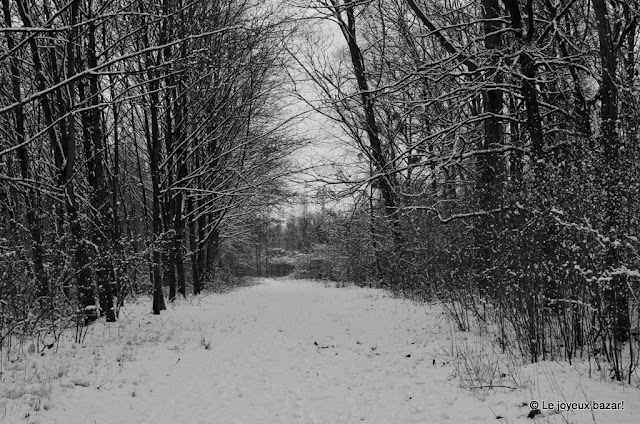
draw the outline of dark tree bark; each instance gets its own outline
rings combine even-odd
[[[489,62],[484,71],[483,111],[486,116],[483,122],[483,135],[479,142],[478,149],[482,153],[478,155],[476,167],[477,171],[476,185],[478,208],[483,214],[479,218],[474,233],[476,254],[474,267],[479,277],[478,286],[482,294],[494,290],[493,284],[484,272],[489,264],[495,260],[494,244],[492,240],[499,231],[499,221],[495,211],[500,209],[503,205],[503,162],[502,153],[496,151],[503,146],[503,128],[501,116],[503,112],[504,103],[502,90],[500,86],[504,80],[500,66],[500,51],[503,46],[501,35],[502,24],[500,20],[500,8],[498,0],[482,0],[484,46],[488,55]]]
[[[173,227],[175,232],[175,249],[177,285],[178,293],[185,297],[186,295],[186,281],[184,261],[184,252],[183,245],[186,228],[183,211],[184,207],[184,195],[182,190],[178,190],[175,196],[174,202],[175,207]],[[179,101],[176,113],[176,135],[177,145],[176,150],[177,172],[177,180],[181,185],[187,175],[187,166],[185,156],[183,123],[185,107],[183,93],[179,93]]]
[[[34,267],[34,273],[40,298],[50,296],[49,280],[44,270],[44,250],[42,242],[42,228],[37,217],[38,203],[36,190],[30,187],[25,195],[26,220],[31,239],[31,251]],[[26,145],[25,128],[25,118],[22,104],[21,83],[21,74],[17,57],[11,57],[10,62],[11,80],[13,100],[18,104],[15,110],[15,127],[17,152],[20,168],[21,179],[31,180],[29,151]],[[12,24],[9,0],[2,0],[5,27],[10,28]],[[10,32],[5,32],[8,50],[14,50],[15,42]]]
[[[196,221],[192,216],[194,208],[193,206],[194,200],[190,195],[187,199],[187,214],[190,216],[188,228],[190,253],[192,277],[193,291],[194,295],[198,295],[201,291],[200,270],[198,262],[198,243],[197,236]]]
[[[387,162],[383,152],[382,142],[380,138],[378,125],[375,114],[375,101],[370,91],[366,74],[366,70],[363,56],[356,39],[356,26],[354,9],[354,1],[345,1],[343,5],[339,5],[337,1],[332,1],[336,9],[336,14],[341,23],[341,28],[349,49],[354,74],[356,78],[365,118],[365,130],[369,139],[374,168],[380,175],[378,182],[384,202],[387,216],[391,217],[397,214],[392,179],[392,170]],[[341,9],[345,11],[347,19],[346,23],[342,18]]]
[[[79,9],[79,0],[74,0],[71,5],[70,12],[70,21],[71,29],[66,45],[66,63],[67,69],[66,76],[69,81],[67,85],[68,97],[64,110],[67,117],[61,120],[62,148],[63,163],[61,169],[63,187],[65,188],[65,198],[67,211],[73,243],[74,259],[77,276],[77,282],[80,304],[84,311],[86,321],[94,321],[97,317],[94,289],[88,247],[84,240],[83,231],[79,217],[79,209],[74,186],[73,177],[75,169],[76,155],[76,121],[73,112],[75,108],[76,85],[74,77],[76,73],[76,57],[78,29],[77,24]]]
[[[113,260],[112,265],[114,285],[111,286],[116,290],[113,294],[117,298],[116,315],[117,319],[120,308],[124,305],[124,299],[127,292],[130,288],[127,282],[127,271],[124,262],[124,250],[121,238],[122,230],[119,213],[121,203],[118,199],[122,200],[124,219],[130,234],[132,224],[129,220],[124,196],[121,192],[120,181],[120,114],[119,105],[115,103],[112,105],[113,125],[113,172],[111,175],[111,203],[113,223],[111,235],[111,244],[113,247]],[[110,75],[111,96],[115,98],[114,80]]]
[[[602,168],[605,209],[604,226],[612,241],[617,241],[621,235],[621,216],[623,209],[623,198],[620,185],[622,172],[621,151],[623,144],[617,128],[617,122],[619,118],[618,108],[617,61],[617,51],[611,31],[609,14],[605,0],[593,0],[594,13],[597,24],[602,81],[600,87],[601,106],[600,111],[601,124],[599,141],[603,151]],[[604,294],[613,322],[613,332],[618,342],[625,342],[628,338],[630,324],[628,306],[628,289],[624,276],[614,275],[608,287],[604,288]],[[609,269],[616,269],[620,264],[619,253],[612,242],[607,255],[607,265]],[[621,380],[619,374],[616,379]]]
[[[503,131],[501,117],[504,104],[502,90],[499,85],[504,81],[499,66],[502,41],[500,32],[502,25],[498,19],[500,15],[500,8],[498,0],[482,0],[484,25],[484,44],[490,56],[490,65],[487,70],[488,78],[486,82],[488,86],[484,94],[485,111],[488,117],[484,120],[484,134],[480,150],[488,150],[500,148],[503,143]],[[503,169],[500,153],[488,152],[479,156],[478,166],[479,176],[478,181],[479,205],[482,210],[489,211],[499,208],[502,204],[502,175]],[[493,220],[492,216],[487,216],[484,230],[488,230]]]
[[[577,125],[577,130],[588,138],[590,138],[592,134],[590,112],[588,103],[583,90],[581,81],[576,66],[572,64],[569,64],[569,69],[573,82],[573,87],[575,99],[575,103],[574,110],[576,115]],[[563,56],[567,59],[570,55],[565,38],[558,34],[556,34],[556,40]],[[545,4],[549,13],[553,16],[558,16],[558,12],[555,6],[552,4],[550,0],[545,0]]]
[[[527,24],[527,32],[523,34],[524,28],[519,6],[518,0],[504,0],[511,17],[512,26],[515,30],[516,37],[519,43],[520,52],[519,59],[522,75],[522,93],[526,107],[527,119],[527,126],[532,146],[532,159],[536,180],[538,184],[544,179],[544,140],[538,95],[536,87],[536,67],[534,58],[530,50],[532,48],[531,44],[534,31],[534,18],[533,13],[532,0],[527,0],[527,11],[528,17]]]
[[[164,97],[165,105],[164,114],[165,120],[164,137],[166,157],[165,170],[165,176],[166,185],[163,198],[163,216],[165,232],[163,238],[164,250],[163,255],[166,259],[164,262],[166,283],[169,287],[169,301],[174,302],[176,295],[176,233],[168,229],[173,229],[175,209],[174,193],[171,189],[174,181],[174,125],[173,118],[175,102],[175,79],[173,74],[174,68],[172,64],[173,57],[172,52],[172,47],[168,46],[163,49],[164,66],[165,78]],[[163,0],[162,10],[165,17],[162,21],[159,44],[165,46],[172,36],[172,16],[170,12],[170,5],[168,0]]]
[[[357,39],[355,6],[359,3],[351,0],[331,0],[332,12],[338,23],[349,50],[350,60],[357,85],[364,119],[364,127],[369,143],[366,153],[372,166],[372,171],[376,174],[375,183],[381,194],[384,206],[384,213],[390,224],[394,246],[400,257],[405,251],[405,242],[400,226],[400,214],[396,191],[397,187],[394,165],[387,159],[376,116],[375,98],[370,89],[364,58]],[[390,273],[395,277],[403,275],[401,270],[394,270]]]
[[[142,171],[143,168],[140,153],[140,147],[137,141],[134,143],[134,147],[136,158],[138,177],[141,187],[142,196],[143,218],[144,225],[147,235],[149,232],[149,219],[151,215],[149,211],[149,207],[147,197],[147,189],[144,183],[144,179]],[[143,123],[145,139],[148,151],[150,145],[149,141],[151,137],[149,129],[148,116],[147,111],[144,109],[143,114],[144,118]],[[149,260],[148,261],[149,266],[148,270],[149,280],[155,288],[154,269],[155,271],[153,252],[148,253]],[[135,123],[136,121],[132,111],[131,121],[135,131]]]
[[[152,184],[152,226],[154,238],[154,244],[152,253],[153,281],[154,288],[152,309],[154,314],[160,314],[160,310],[166,310],[163,291],[161,268],[161,247],[157,245],[161,240],[163,231],[161,211],[160,172],[161,150],[159,115],[158,111],[160,107],[159,93],[160,85],[156,65],[152,59],[152,52],[146,54],[146,75],[149,86],[149,99],[150,131],[147,138],[147,146]],[[150,45],[148,34],[144,30],[143,35],[143,41],[145,48]],[[146,13],[142,2],[139,9],[142,14]]]
[[[75,81],[74,81],[76,58],[75,54],[78,29],[76,25],[79,7],[79,0],[74,0],[70,6],[70,28],[69,36],[66,42],[66,76],[68,80],[67,87],[68,98],[64,101],[61,89],[56,90],[62,110],[66,116],[60,120],[60,130],[61,138],[59,139],[54,126],[53,110],[47,95],[43,93],[41,100],[44,115],[58,173],[59,184],[65,194],[65,205],[70,226],[72,241],[72,249],[76,274],[76,281],[80,306],[83,310],[85,321],[90,322],[97,319],[93,285],[88,255],[78,214],[78,206],[73,181],[73,177],[76,155],[76,147],[75,116],[71,113],[75,106]],[[36,75],[37,88],[41,91],[46,91],[47,83],[38,47],[34,37],[30,37],[29,42]],[[26,27],[33,27],[28,9],[23,0],[19,0],[17,4],[19,13],[23,22]],[[56,74],[58,69],[54,66],[52,70]],[[58,75],[53,74],[54,79],[60,79]]]
[[[102,111],[100,105],[100,91],[97,75],[90,75],[89,80],[89,92],[91,109],[84,113],[84,140],[89,176],[88,181],[92,190],[90,199],[95,213],[96,228],[91,231],[93,242],[97,249],[96,256],[96,275],[100,308],[108,322],[115,322],[116,318],[113,300],[113,291],[111,279],[113,275],[112,263],[110,259],[112,248],[111,242],[114,223],[113,209],[111,208],[105,172],[104,147],[104,134],[102,126]],[[88,38],[87,61],[89,68],[97,67],[95,24],[92,19],[88,24],[87,34]]]
[[[197,262],[200,273],[200,284],[202,284],[202,280],[207,277],[205,274],[208,266],[207,262],[206,235],[206,230],[209,219],[207,214],[200,213],[198,218],[197,225],[198,230],[197,257]],[[201,198],[199,204],[200,209],[204,209],[206,200],[203,198]]]

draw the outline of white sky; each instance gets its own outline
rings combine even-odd
[[[337,124],[314,110],[307,102],[316,107],[321,99],[321,95],[316,85],[305,76],[303,71],[290,60],[295,69],[291,71],[296,79],[295,86],[298,95],[304,97],[305,101],[292,97],[292,110],[299,112],[307,111],[306,117],[296,124],[296,130],[299,136],[312,141],[309,145],[296,152],[292,159],[307,171],[297,177],[294,185],[301,191],[306,191],[309,196],[313,196],[321,187],[326,186],[325,181],[336,180],[337,169],[348,169],[357,158],[357,152],[348,146],[346,140],[347,136]],[[314,19],[303,21],[304,28],[294,44],[294,48],[302,52],[301,57],[310,53],[317,57],[322,55],[325,60],[338,61],[346,45],[336,24],[327,20]],[[289,208],[285,208],[285,214],[301,212],[301,205],[294,205]],[[329,184],[328,189],[338,190],[337,186]],[[327,207],[333,207],[330,201]],[[317,47],[311,47],[313,42]]]

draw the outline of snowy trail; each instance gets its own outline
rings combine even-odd
[[[373,423],[435,423],[532,422],[525,417],[530,410],[517,403],[532,396],[522,395],[494,399],[490,402],[473,397],[469,391],[461,389],[441,353],[442,344],[450,330],[440,311],[393,298],[379,290],[353,288],[325,288],[321,283],[296,280],[261,280],[260,284],[222,295],[209,295],[190,302],[183,301],[159,317],[148,314],[146,306],[132,305],[120,324],[94,326],[83,347],[68,344],[60,349],[58,364],[75,364],[64,377],[54,381],[50,410],[30,411],[27,419],[16,405],[4,417],[9,422],[84,424],[131,423],[294,423],[298,424]],[[511,415],[507,421],[497,421],[497,408]]]
[[[352,289],[329,289],[312,282],[267,280],[263,284],[229,294],[221,298],[210,297],[200,319],[211,324],[211,328],[203,328],[207,340],[211,340],[211,350],[197,349],[180,353],[164,352],[164,361],[148,360],[156,366],[148,369],[150,392],[141,394],[128,402],[133,409],[125,413],[127,417],[135,416],[136,422],[163,423],[193,422],[198,423],[347,423],[355,422],[392,423],[428,422],[427,417],[434,417],[434,408],[441,411],[440,416],[450,413],[451,406],[440,404],[443,396],[430,397],[432,391],[439,392],[449,372],[438,372],[420,353],[425,333],[417,340],[410,322],[414,314],[424,318],[424,311],[410,304],[383,298],[381,292]],[[377,314],[382,299],[387,301],[392,313]],[[455,389],[450,400],[455,401]],[[97,397],[92,403],[101,404]],[[94,416],[103,415],[96,410]]]

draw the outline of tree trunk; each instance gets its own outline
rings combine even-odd
[[[34,267],[34,273],[38,290],[38,297],[44,297],[49,296],[51,292],[49,285],[49,281],[44,268],[44,250],[42,242],[42,230],[36,212],[39,207],[37,200],[37,193],[31,187],[25,195],[25,204],[27,225],[31,239],[31,251]],[[11,57],[10,64],[13,99],[18,104],[15,110],[15,126],[17,154],[20,165],[21,177],[25,180],[30,180],[30,156],[26,145],[24,109],[21,103],[21,77],[19,65],[17,58]],[[2,0],[5,27],[10,28],[12,25],[9,0]],[[10,51],[14,49],[15,45],[11,32],[6,32],[7,47]]]
[[[521,50],[519,55],[519,59],[522,75],[522,93],[526,107],[528,132],[531,139],[532,151],[532,159],[536,182],[539,183],[544,179],[544,141],[538,96],[536,85],[536,71],[534,58],[528,50],[534,33],[534,27],[533,12],[531,0],[528,0],[528,12],[529,17],[528,22],[529,26],[523,40],[523,22],[519,7],[518,0],[504,0],[510,13],[511,17],[512,26],[516,31],[516,38],[521,41],[519,46]]]
[[[79,0],[74,0],[70,7],[70,17],[71,29],[66,45],[66,76],[69,81],[67,85],[68,100],[63,100],[61,90],[56,90],[64,113],[68,113],[67,117],[60,120],[60,127],[61,139],[59,139],[54,126],[53,111],[47,95],[43,95],[41,99],[43,111],[58,173],[59,183],[65,195],[65,205],[70,226],[72,242],[72,249],[76,274],[76,282],[78,290],[79,304],[83,312],[85,321],[90,322],[97,318],[93,286],[89,264],[89,258],[83,238],[83,231],[79,221],[77,201],[72,180],[74,170],[76,150],[75,117],[71,112],[75,106],[75,84],[73,78],[75,74],[75,44],[78,30],[76,25],[79,7]],[[46,91],[47,83],[35,37],[30,37],[29,42],[32,54],[38,89],[42,91]],[[33,27],[27,7],[23,0],[19,0],[17,4],[19,13],[23,22],[26,27]],[[54,79],[59,78],[54,74]],[[56,66],[53,72],[57,72]]]
[[[105,314],[107,322],[115,322],[116,318],[113,300],[113,292],[111,278],[113,274],[112,265],[110,258],[111,252],[111,241],[114,222],[113,211],[110,207],[107,184],[105,176],[103,146],[104,133],[102,127],[102,112],[100,108],[100,93],[97,75],[91,75],[89,85],[92,108],[87,120],[87,133],[85,137],[85,141],[90,178],[89,179],[93,192],[91,198],[93,209],[96,213],[97,230],[92,231],[93,237],[93,242],[97,248],[96,271],[98,294],[101,312]],[[95,23],[91,20],[88,26],[88,68],[93,68],[97,66],[95,31]]]
[[[184,254],[183,243],[186,229],[183,215],[184,201],[183,190],[178,190],[174,201],[175,208],[173,225],[175,233],[176,267],[178,293],[185,297],[186,295],[186,282],[184,262]],[[186,159],[184,157],[184,138],[182,122],[184,116],[183,111],[184,103],[181,101],[178,106],[176,116],[177,125],[176,128],[177,141],[176,158],[178,173],[176,178],[181,185],[187,175]]]
[[[193,217],[193,199],[190,195],[187,199],[187,213],[190,217],[188,226],[189,242],[192,276],[193,294],[198,295],[201,291],[201,286],[198,262],[198,246],[196,225],[196,221]]]
[[[601,125],[599,141],[603,150],[602,172],[603,190],[605,194],[604,203],[604,227],[612,242],[607,253],[606,265],[611,270],[620,266],[620,260],[619,253],[614,244],[620,237],[621,216],[623,209],[623,198],[620,186],[621,182],[622,164],[620,154],[623,144],[616,126],[619,117],[618,110],[618,88],[616,79],[617,65],[617,58],[610,27],[609,15],[605,0],[593,0],[594,13],[597,23],[602,80],[600,89],[601,101],[600,115],[601,119]],[[604,288],[604,296],[612,321],[612,330],[617,341],[621,343],[628,340],[630,324],[628,306],[628,289],[624,276],[614,275],[609,286]],[[619,381],[621,376],[617,375]]]
[[[383,143],[381,139],[375,112],[375,99],[370,90],[364,59],[357,40],[356,27],[356,18],[354,8],[357,3],[352,0],[345,0],[341,2],[337,0],[330,0],[333,7],[333,13],[338,23],[348,47],[354,76],[358,87],[364,120],[365,131],[369,141],[369,149],[366,153],[373,167],[372,171],[377,174],[375,182],[380,191],[383,200],[385,216],[389,221],[395,250],[401,257],[405,251],[405,242],[401,231],[399,211],[396,196],[397,182],[393,165],[385,155]],[[390,275],[395,278],[403,270],[391,270]]]
[[[112,264],[114,285],[115,293],[112,294],[117,297],[116,318],[120,309],[124,304],[124,299],[127,291],[131,289],[127,283],[127,271],[124,261],[124,251],[121,238],[121,225],[119,215],[119,196],[122,201],[124,217],[124,222],[128,223],[129,234],[131,231],[131,223],[128,218],[126,203],[124,199],[124,194],[120,192],[120,134],[119,127],[120,121],[119,104],[112,104],[113,124],[113,172],[111,180],[111,203],[113,222],[113,226],[111,236],[111,244],[113,247],[113,255],[114,259]],[[110,76],[111,97],[115,98],[114,80]]]
[[[160,202],[161,198],[160,187],[160,168],[161,154],[160,133],[158,111],[160,104],[158,92],[160,88],[158,79],[151,53],[147,53],[146,60],[146,74],[149,87],[149,107],[151,131],[147,140],[147,146],[152,184],[152,226],[154,238],[152,257],[153,281],[154,288],[152,309],[154,314],[160,314],[160,311],[166,309],[163,291],[160,256],[161,242],[163,232]],[[143,32],[143,40],[145,48],[150,46],[147,32]],[[143,3],[140,3],[140,13],[145,14]]]
[[[147,234],[149,234],[149,219],[151,216],[148,205],[147,196],[147,190],[144,181],[142,170],[142,166],[140,154],[140,148],[137,141],[134,141],[138,175],[139,182],[141,186],[143,210],[144,211],[143,218],[144,226]],[[147,110],[143,110],[144,121],[143,119],[145,139],[147,144],[147,148],[149,148],[151,136],[149,130],[149,126]],[[153,258],[153,254],[151,251],[148,255],[149,260],[148,261],[149,266],[148,268],[149,282],[155,287]],[[132,115],[131,120],[134,134],[135,132],[135,123],[136,121],[132,110]]]
[[[484,122],[484,136],[482,140],[481,150],[499,149],[503,143],[503,133],[501,117],[503,106],[503,97],[501,89],[496,87],[504,80],[499,69],[500,51],[502,44],[500,32],[501,24],[498,20],[500,9],[498,0],[482,0],[484,25],[485,45],[490,55],[490,67],[487,71],[489,79],[486,83],[490,86],[484,93],[485,110],[488,115]],[[480,209],[487,211],[494,210],[501,206],[502,201],[501,182],[502,169],[499,153],[488,152],[479,156],[479,175],[478,186],[480,197]],[[494,221],[489,214],[487,218],[488,223]]]
[[[154,286],[153,313],[157,314],[166,309],[163,292],[160,257],[161,257],[160,246],[162,235],[162,226],[160,204],[160,178],[159,174],[160,152],[160,148],[158,114],[157,110],[159,106],[158,95],[157,96],[158,83],[154,80],[155,76],[149,71],[150,88],[151,92],[150,96],[151,100],[150,108],[151,116],[151,139],[148,148],[149,153],[152,184],[153,199],[152,204],[152,226],[155,241],[152,256]]]
[[[370,144],[370,152],[375,172],[381,174],[377,180],[384,202],[386,215],[395,223],[397,222],[397,207],[394,195],[394,183],[395,179],[391,168],[384,155],[382,143],[379,134],[379,130],[375,114],[375,102],[369,88],[363,56],[356,39],[355,15],[352,1],[346,1],[343,8],[347,15],[347,23],[340,19],[342,31],[349,48],[350,56],[359,91],[360,98],[365,116],[365,128]]]
[[[74,0],[71,5],[70,34],[66,44],[67,54],[66,61],[67,71],[66,76],[69,81],[67,85],[68,98],[66,104],[67,118],[61,120],[62,147],[63,153],[63,164],[61,168],[63,186],[65,187],[65,198],[67,211],[73,243],[74,259],[77,276],[77,282],[80,304],[84,311],[85,321],[91,322],[97,319],[94,288],[92,278],[88,248],[83,236],[83,230],[79,218],[78,202],[75,193],[73,179],[76,157],[76,127],[75,116],[72,112],[75,107],[76,85],[73,79],[76,72],[76,48],[78,29],[76,25],[79,9],[79,0]]]

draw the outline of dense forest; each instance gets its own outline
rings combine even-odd
[[[279,200],[284,193],[280,180],[289,172],[284,159],[296,144],[286,133],[288,118],[282,113],[276,116],[282,91],[282,51],[293,26],[275,12],[247,1],[165,1],[161,3],[106,1],[36,2],[3,1],[2,88],[1,188],[2,278],[0,293],[11,320],[16,314],[78,304],[87,321],[95,320],[98,308],[108,321],[115,320],[119,301],[146,281],[154,288],[153,313],[164,309],[163,287],[168,288],[169,300],[187,292],[187,279],[196,295],[209,275],[223,239],[243,237],[246,219]]]
[[[640,6],[635,0],[323,0],[282,4],[247,0],[124,2],[117,0],[3,0],[0,89],[0,343],[17,330],[29,332],[79,311],[84,321],[116,319],[119,305],[130,291],[153,291],[153,311],[158,314],[170,300],[223,275],[301,275],[382,286],[401,296],[442,301],[462,331],[481,323],[497,328],[497,342],[532,361],[600,354],[610,364],[615,380],[629,380],[638,363],[640,164],[637,43]],[[297,171],[288,157],[306,142],[297,135],[285,100],[294,98],[339,131],[344,156],[332,166],[314,170],[315,203],[278,222],[272,208],[291,200],[295,184],[286,184]]]

